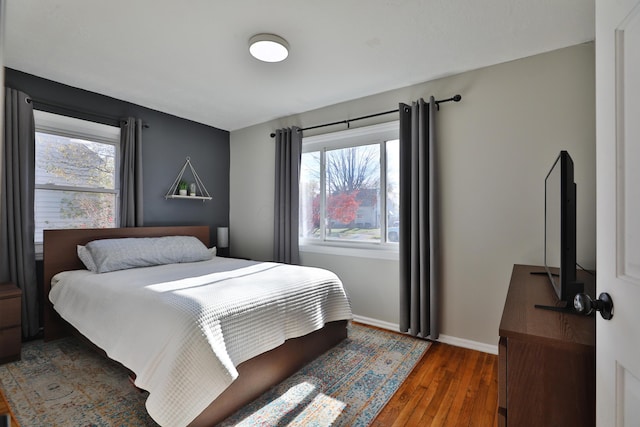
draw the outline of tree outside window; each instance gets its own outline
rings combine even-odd
[[[300,237],[311,241],[362,242],[376,243],[397,242],[397,232],[393,232],[393,225],[397,223],[398,189],[398,171],[397,140],[392,140],[338,148],[331,147],[315,151],[303,151],[300,187]],[[391,230],[392,234],[382,235],[387,228]]]
[[[83,122],[76,119],[39,112],[36,119],[35,186],[35,230],[34,241],[38,243],[43,242],[43,229],[80,228],[100,228],[115,227],[117,223],[116,213],[118,193],[116,174],[117,162],[117,144],[120,129],[111,127],[111,141],[103,141],[101,134],[94,138],[89,135],[75,136],[73,131],[63,126],[68,122]],[[42,128],[42,122],[50,125],[56,121],[59,116],[63,129],[58,130],[48,127]],[[89,124],[94,127],[103,125]]]

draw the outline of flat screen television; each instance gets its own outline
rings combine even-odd
[[[545,179],[545,208],[544,263],[546,272],[558,298],[559,306],[565,307],[569,310],[573,309],[573,300],[576,294],[583,292],[583,284],[576,282],[576,185],[574,181],[574,167],[572,159],[567,151],[561,151],[552,166]]]

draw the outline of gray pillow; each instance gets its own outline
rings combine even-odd
[[[96,272],[97,268],[89,251],[86,247],[81,245],[77,245],[77,254],[79,258],[85,266],[89,271]]]
[[[97,273],[157,265],[203,261],[212,259],[212,254],[204,244],[196,238],[191,236],[164,236],[166,237],[142,238],[125,238],[96,240],[88,243],[86,247],[95,264]]]

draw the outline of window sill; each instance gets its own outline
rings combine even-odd
[[[346,247],[343,245],[338,245],[327,243],[316,243],[312,244],[306,243],[304,244],[300,244],[299,250],[303,253],[314,253],[341,256],[347,256],[374,259],[399,260],[399,252],[397,248],[393,247],[384,247],[369,245],[360,247]]]

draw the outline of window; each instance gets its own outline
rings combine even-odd
[[[107,228],[116,226],[119,189],[117,174],[118,169],[120,128],[34,110],[36,132],[35,153],[35,227],[34,240],[38,247],[43,241],[43,229],[80,228]]]
[[[342,246],[397,247],[398,237],[399,177],[399,157],[398,122],[379,125],[322,135],[303,139],[300,186],[300,239],[302,244],[330,244]]]

